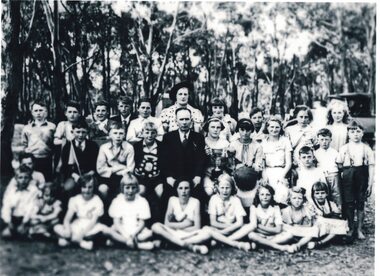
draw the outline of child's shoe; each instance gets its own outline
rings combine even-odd
[[[193,245],[192,247],[191,245],[191,250],[195,253],[199,253],[203,255],[207,254],[208,252],[208,248],[204,245]]]
[[[58,241],[58,245],[61,247],[65,247],[69,245],[69,241],[65,240],[67,239],[59,238]]]
[[[218,243],[214,240],[211,240],[210,245],[211,247],[215,247],[217,244]]]
[[[160,248],[161,246],[161,241],[159,240],[154,240],[153,242],[154,248]]]
[[[93,243],[92,241],[88,241],[82,240],[79,244],[80,247],[87,250],[92,250],[93,248]]]

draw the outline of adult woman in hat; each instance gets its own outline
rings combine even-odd
[[[210,101],[211,115],[213,117],[215,117],[221,120],[223,124],[224,128],[220,133],[220,137],[225,139],[229,142],[231,137],[234,133],[236,128],[237,121],[230,116],[230,115],[226,113],[227,111],[227,107],[224,101],[218,98],[214,98]]]
[[[174,86],[169,93],[170,98],[174,103],[173,105],[167,108],[163,109],[160,115],[160,118],[164,126],[165,131],[168,132],[173,131],[178,129],[178,126],[176,122],[176,116],[175,111],[180,107],[189,109],[191,112],[191,116],[193,120],[193,127],[195,132],[201,132],[201,126],[204,120],[203,116],[201,111],[189,105],[189,96],[193,89],[193,83],[186,81],[179,83]]]

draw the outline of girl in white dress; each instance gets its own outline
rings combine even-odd
[[[265,127],[263,133],[268,135],[263,140],[261,144],[263,151],[263,178],[267,180],[269,184],[275,190],[275,194],[274,198],[276,202],[282,203],[286,204],[288,197],[289,183],[286,176],[292,165],[292,147],[282,128],[282,123],[280,119],[273,116],[265,123]]]
[[[339,100],[334,100],[328,105],[327,122],[327,127],[332,133],[331,142],[330,146],[339,152],[340,147],[348,142],[348,132],[347,128],[348,124],[349,116],[348,108],[346,103]]]
[[[312,210],[316,217],[316,222],[319,227],[319,237],[313,241],[308,243],[308,248],[312,249],[320,247],[326,244],[330,241],[337,235],[346,235],[348,231],[348,225],[347,221],[341,219],[341,211],[337,205],[332,201],[328,201],[328,195],[329,189],[326,183],[320,182],[316,182],[312,187],[312,200],[311,204]]]
[[[298,153],[300,148],[304,146],[308,146],[312,147],[316,142],[316,135],[315,131],[310,124],[313,120],[313,116],[311,111],[306,105],[300,105],[295,108],[294,113],[295,119],[296,117],[297,124],[290,126],[286,127],[285,130],[286,135],[289,137],[293,150],[293,162],[298,165],[299,155]]]
[[[250,222],[231,235],[229,238],[235,240],[240,239],[248,235],[248,238],[252,240],[251,248],[253,249],[256,247],[256,243],[270,247],[278,250],[292,252],[292,248],[288,245],[284,245],[280,244],[276,241],[276,237],[283,231],[282,229],[283,225],[280,208],[274,201],[274,189],[267,184],[261,184],[258,188],[253,204],[250,208]]]
[[[208,159],[205,177],[204,178],[203,183],[206,194],[210,196],[216,192],[216,185],[217,179],[223,172],[227,168],[228,162],[228,158],[227,151],[229,144],[229,142],[220,136],[221,131],[225,128],[221,120],[217,118],[212,117],[208,121],[203,128],[207,135],[205,139],[205,151]]]
[[[81,248],[89,250],[93,249],[93,242],[90,238],[100,233],[106,234],[110,231],[108,227],[98,222],[98,219],[103,215],[104,211],[103,203],[99,196],[94,194],[96,183],[95,177],[92,172],[79,177],[78,183],[81,187],[81,194],[71,197],[68,204],[68,210],[65,216],[63,223],[54,227],[54,231],[59,236],[58,244],[61,246],[67,246],[71,242],[78,243]]]

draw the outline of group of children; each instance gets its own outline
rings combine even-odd
[[[122,244],[130,248],[149,250],[160,247],[162,240],[205,255],[211,246],[220,243],[247,251],[253,250],[259,245],[293,253],[304,247],[311,249],[324,245],[337,236],[343,236],[350,243],[356,233],[358,239],[363,239],[364,204],[372,189],[374,170],[374,153],[368,145],[362,142],[364,128],[355,121],[347,121],[348,111],[343,103],[333,103],[328,114],[328,126],[315,131],[311,126],[312,112],[305,106],[299,106],[294,110],[295,125],[284,127],[281,118],[272,116],[264,120],[264,112],[256,108],[252,110],[250,118],[240,119],[237,123],[225,113],[225,105],[220,99],[213,100],[210,118],[204,126],[206,164],[202,183],[206,197],[197,198],[193,193],[194,183],[189,179],[176,179],[171,195],[165,190],[168,185],[160,174],[161,141],[165,132],[161,120],[151,116],[151,107],[148,99],[140,99],[137,118],[133,118],[131,101],[123,96],[118,103],[120,115],[110,119],[108,103],[100,102],[95,107],[94,121],[90,123],[80,116],[81,112],[78,104],[70,101],[66,108],[67,121],[60,122],[57,127],[46,120],[47,108],[43,102],[37,101],[30,106],[33,119],[22,131],[24,151],[19,154],[14,176],[5,190],[1,215],[5,227],[2,231],[2,237],[56,238],[60,247],[75,242],[82,248],[90,250],[96,237],[102,237],[106,245]],[[236,174],[243,168],[249,168],[255,177],[248,179],[248,188],[241,184]],[[251,188],[250,200],[241,195]],[[354,224],[355,210],[357,214],[357,231]]]

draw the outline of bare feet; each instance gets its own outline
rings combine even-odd
[[[203,255],[207,254],[208,252],[208,248],[204,245],[189,245],[190,249],[195,253],[199,253]]]
[[[362,231],[360,230],[357,231],[358,239],[360,240],[364,240],[366,238]]]
[[[237,248],[241,250],[245,250],[243,251],[248,252],[251,250],[251,246],[250,243],[246,242],[237,242]]]
[[[257,247],[256,243],[254,242],[252,242],[251,245],[251,250],[255,250]]]

